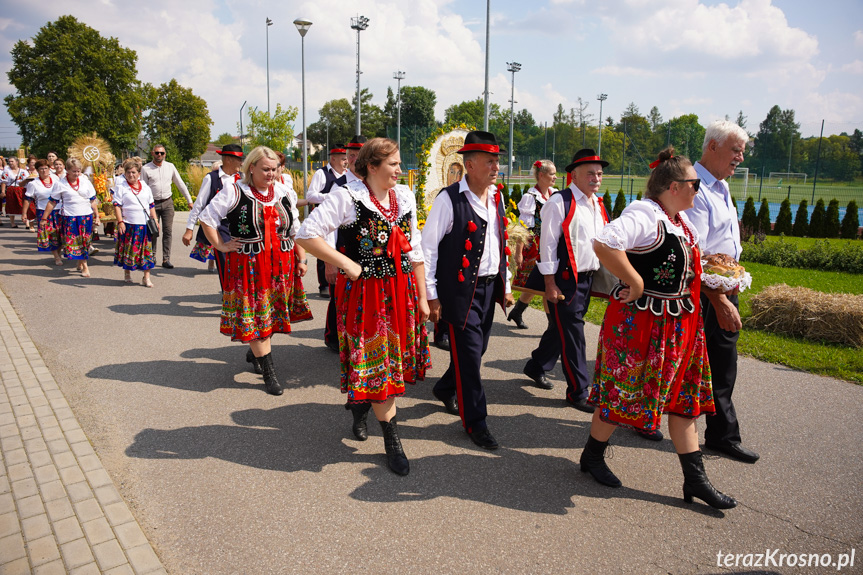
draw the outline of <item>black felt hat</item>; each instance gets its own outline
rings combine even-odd
[[[593,149],[581,149],[574,155],[571,163],[565,167],[565,171],[568,172],[572,171],[578,165],[589,163],[596,163],[600,164],[604,168],[610,164],[600,158]]]
[[[462,154],[470,152],[484,152],[496,155],[501,155],[507,153],[503,150],[501,150],[494,134],[482,131],[471,131],[466,135],[464,146],[456,152]]]
[[[242,147],[236,144],[228,144],[223,146],[221,150],[217,150],[216,153],[223,156],[227,155],[243,159],[244,155]]]
[[[355,149],[361,149],[368,139],[365,136],[359,135],[355,135],[348,144],[346,148]]]

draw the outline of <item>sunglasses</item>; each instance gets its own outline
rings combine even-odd
[[[167,153],[164,151],[155,151],[154,150],[153,155],[164,155]]]
[[[699,190],[700,185],[701,181],[699,177],[694,179],[675,180],[678,182],[687,182],[692,183],[693,190],[697,193]]]

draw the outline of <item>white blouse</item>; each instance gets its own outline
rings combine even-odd
[[[137,181],[141,186],[141,190],[137,194],[132,190],[127,181],[123,180],[113,191],[113,203],[121,208],[123,221],[128,224],[139,225],[145,225],[150,212],[150,208],[154,206],[154,201],[151,189],[146,183],[141,180]]]
[[[228,212],[237,201],[240,192],[259,203],[253,194],[250,187],[239,180],[221,190],[198,216],[198,220],[214,228],[218,228],[220,221],[226,217]],[[290,199],[293,222],[299,222],[299,212],[296,206],[297,202],[296,192],[290,187],[276,180],[274,184],[274,191],[273,198],[268,202],[260,202],[267,206],[274,205],[286,196]],[[289,231],[289,237],[295,237],[297,226],[293,225]],[[277,227],[281,222],[277,222]]]
[[[61,179],[52,196],[52,200],[62,203],[62,216],[76,217],[89,215],[93,213],[92,202],[96,197],[96,192],[92,184],[88,178],[80,175],[77,180],[78,184],[78,189],[73,188],[69,183],[67,177]]]
[[[663,221],[667,232],[682,237],[688,243],[683,227],[674,225],[659,205],[649,199],[642,199],[634,202],[627,206],[618,218],[612,221],[603,228],[594,240],[602,243],[612,249],[621,250],[627,250],[648,247],[657,240],[657,224]],[[698,242],[698,232],[685,213],[681,211],[679,214],[691,233],[696,245]]]
[[[44,210],[51,198],[59,183],[59,179],[53,175],[49,175],[50,185],[46,186],[39,177],[38,177],[27,184],[24,196],[32,202],[35,203],[38,210]]]
[[[29,178],[29,173],[26,169],[20,168],[15,174],[8,166],[3,169],[2,176],[0,176],[0,180],[8,186],[20,186],[22,180]]]
[[[517,206],[519,210],[519,219],[523,222],[525,227],[529,229],[534,227],[535,221],[536,202],[540,202],[540,207],[544,206],[547,200],[543,198],[541,192],[534,186],[524,193]],[[558,190],[552,187],[549,191],[549,197]]]
[[[371,201],[368,189],[362,180],[348,182],[344,187],[333,187],[323,202],[306,218],[297,235],[300,239],[325,238],[340,227],[349,225],[356,220],[355,200],[360,202],[367,208],[380,214],[380,210]],[[406,185],[396,185],[394,189],[399,211],[398,218],[409,212],[411,213],[411,251],[409,256],[412,262],[420,262],[424,260],[421,244],[421,234],[418,228],[414,195]]]

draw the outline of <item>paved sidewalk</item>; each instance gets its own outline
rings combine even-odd
[[[0,290],[0,381],[0,513],[0,574],[91,574],[135,574],[166,573],[157,555],[117,490],[15,311],[4,293]]]

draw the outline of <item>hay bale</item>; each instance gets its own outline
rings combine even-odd
[[[833,342],[859,348],[863,347],[863,295],[823,293],[802,287],[790,287],[784,284],[778,284],[766,288],[751,299],[752,315],[747,321],[747,326],[777,333]]]

